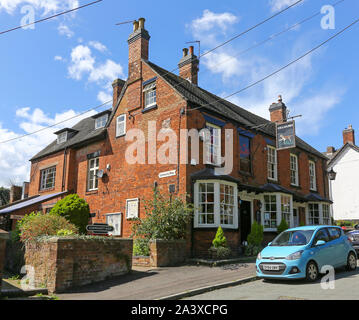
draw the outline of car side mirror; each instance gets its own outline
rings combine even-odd
[[[269,246],[273,243],[271,242],[269,242],[268,245]]]
[[[318,240],[315,245],[316,246],[321,246],[326,244],[326,242],[322,240]]]

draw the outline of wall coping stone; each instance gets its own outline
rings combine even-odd
[[[176,240],[169,240],[157,239],[153,239],[155,240],[150,240],[151,243],[186,243],[186,240],[182,239]]]
[[[64,237],[51,236],[47,237],[43,237],[36,240],[35,242],[39,243],[48,242],[55,242],[53,243],[60,242],[66,242],[81,241],[86,242],[90,241],[99,242],[114,242],[112,241],[118,242],[129,241],[133,241],[133,239],[129,238],[122,238],[102,237],[81,238],[75,237]]]
[[[9,235],[9,233],[0,229],[0,239],[7,240],[10,238]]]

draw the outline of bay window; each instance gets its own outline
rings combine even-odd
[[[309,220],[308,218],[309,225],[319,225],[320,223],[320,217],[319,204],[317,203],[310,203],[308,207],[309,209]]]
[[[282,219],[284,219],[287,223],[290,228],[291,224],[291,197],[282,195],[281,198],[281,205]]]
[[[220,226],[228,228],[235,229],[238,227],[238,192],[236,183],[216,180],[206,180],[204,181],[196,181],[194,189],[195,214],[194,225],[196,228],[211,227],[216,227]]]
[[[277,228],[277,198],[275,194],[273,195],[265,195],[264,198],[264,228],[267,229],[273,229]]]
[[[328,204],[322,204],[322,208],[323,222],[324,225],[331,225],[330,213],[329,206]]]

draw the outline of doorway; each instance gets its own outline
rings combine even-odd
[[[241,239],[241,243],[243,243],[243,241],[247,241],[248,236],[251,231],[251,202],[249,201],[241,201],[240,206],[240,223]]]

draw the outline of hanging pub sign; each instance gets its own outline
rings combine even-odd
[[[289,121],[287,122],[281,123],[276,125],[276,132],[277,150],[281,150],[285,149],[294,148],[296,147],[295,123],[295,121]]]

